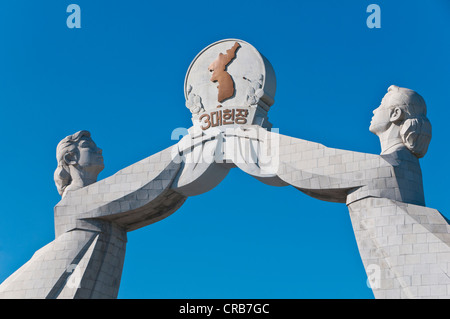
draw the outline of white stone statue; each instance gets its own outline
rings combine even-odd
[[[215,160],[203,161],[203,166],[186,164],[194,168],[185,176],[208,176],[202,184],[204,191],[215,186],[226,176],[226,170],[219,174],[219,169],[210,169],[217,165],[226,168],[236,166],[264,183],[275,186],[292,186],[317,199],[347,204],[361,256],[376,298],[419,298],[423,297],[450,298],[450,275],[448,267],[450,260],[450,227],[446,218],[436,210],[425,207],[422,177],[419,161],[426,153],[431,139],[431,125],[426,116],[426,105],[422,97],[414,91],[392,85],[375,112],[369,129],[380,138],[381,154],[377,155],[330,148],[320,144],[286,136],[265,130],[256,125],[249,125],[234,129],[223,129],[201,134],[194,130],[179,143],[179,152],[188,159],[208,158],[208,154],[214,154]],[[195,195],[196,187],[182,187],[174,189],[187,196]],[[201,146],[205,157],[193,154]]]
[[[172,160],[170,149],[163,151],[120,171],[108,178],[96,183],[98,175],[103,168],[102,150],[93,142],[88,131],[80,131],[63,139],[57,146],[57,158],[58,166],[54,175],[58,191],[62,196],[62,200],[55,206],[55,240],[36,252],[31,259],[3,282],[0,286],[0,298],[117,298],[125,254],[127,238],[126,233],[164,218],[181,206],[186,197],[169,190],[169,186],[181,166]]]
[[[349,208],[351,219],[360,253],[372,288],[376,298],[450,298],[450,292],[450,227],[447,219],[436,210],[425,207],[425,203],[419,159],[425,155],[431,138],[431,126],[426,116],[426,105],[422,97],[412,90],[391,86],[374,114],[370,127],[371,131],[379,136],[381,144],[381,155],[367,154],[329,148],[316,143],[279,135],[278,150],[272,150],[273,157],[279,157],[277,173],[270,176],[264,176],[260,172],[264,167],[261,162],[235,164],[240,168],[261,180],[273,185],[291,185],[309,195],[322,200],[345,203]],[[270,136],[273,145],[274,133],[269,134],[262,132],[257,138],[262,144],[269,140],[264,136]]]
[[[380,140],[382,150],[381,154],[387,154],[395,152],[399,148],[405,147],[417,157],[420,158],[424,156],[428,148],[429,143],[431,139],[431,125],[426,116],[427,111],[425,101],[419,94],[412,90],[393,85],[390,86],[379,107],[374,110],[374,115],[369,130],[378,136]]]
[[[97,181],[98,174],[102,171],[104,167],[102,151],[92,140],[88,131],[80,131],[65,138],[58,144],[56,154],[58,166],[54,174],[55,183],[59,193],[63,198],[66,192],[84,187]]]
[[[381,145],[380,155],[329,148],[321,144],[278,134],[267,120],[267,113],[273,102],[276,80],[271,64],[249,44],[238,39],[220,41],[209,46],[196,57],[189,68],[185,81],[186,106],[191,110],[193,125],[178,143],[97,182],[97,176],[103,168],[102,153],[85,130],[63,139],[57,147],[58,168],[55,172],[55,182],[62,199],[55,207],[55,240],[35,253],[30,260],[0,285],[0,298],[116,298],[118,293],[128,232],[161,220],[176,211],[188,197],[207,192],[221,182],[232,168],[237,167],[266,184],[276,186],[292,186],[317,199],[347,204],[361,257],[376,298],[412,298],[429,297],[450,298],[450,227],[447,221],[436,209],[426,208],[419,159],[426,154],[431,138],[431,126],[426,116],[425,100],[413,90],[391,86],[374,114],[369,130],[379,137]],[[221,81],[228,97],[218,104],[218,86],[212,81],[208,65],[233,47],[234,56],[222,71],[231,81]],[[255,90],[249,90],[249,79],[259,79]],[[249,91],[256,93],[254,102],[249,103]]]

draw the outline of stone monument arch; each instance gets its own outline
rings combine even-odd
[[[368,276],[375,268],[378,273],[377,282],[371,282],[375,298],[420,298],[423,290],[429,291],[431,297],[446,298],[450,297],[450,229],[447,219],[434,209],[426,208],[419,159],[425,155],[431,138],[431,124],[427,118],[425,100],[415,91],[393,85],[389,87],[374,115],[369,130],[379,137],[382,151],[380,155],[336,149],[317,143],[279,134],[268,120],[268,112],[274,103],[276,84],[275,73],[269,61],[247,42],[236,39],[227,39],[212,44],[199,53],[189,67],[184,86],[187,107],[191,112],[193,125],[178,143],[121,170],[108,178],[96,182],[98,173],[103,169],[102,151],[95,144],[88,131],[81,131],[63,139],[57,148],[58,167],[55,173],[55,183],[63,199],[55,206],[55,240],[37,251],[33,257],[0,285],[0,298],[116,298],[120,283],[128,232],[157,222],[178,210],[188,197],[209,191],[221,182],[232,168],[238,168],[266,184],[280,187],[291,186],[317,199],[347,204],[360,254]]]

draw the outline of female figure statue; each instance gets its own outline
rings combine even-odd
[[[98,174],[102,171],[104,167],[102,152],[93,141],[90,136],[90,132],[84,130],[68,136],[58,144],[56,154],[58,165],[54,175],[55,184],[60,195],[64,197],[67,192],[73,190],[78,189],[96,182]]]
[[[431,126],[426,116],[426,105],[422,97],[415,91],[395,86],[390,86],[379,107],[375,110],[369,130],[379,137],[381,145],[381,155],[376,155],[329,148],[317,143],[279,135],[278,168],[274,176],[266,176],[258,173],[262,166],[256,168],[254,164],[248,163],[235,164],[260,180],[265,179],[274,185],[291,185],[311,196],[322,200],[345,203],[348,207],[359,250],[368,275],[372,279],[376,275],[375,283],[371,283],[376,298],[412,298],[421,297],[424,291],[429,291],[428,297],[450,297],[450,278],[447,265],[450,260],[450,228],[446,219],[436,210],[426,207],[419,159],[425,155],[431,138]],[[275,175],[279,180],[274,182]]]
[[[348,206],[359,250],[367,273],[376,298],[416,298],[429,291],[428,297],[450,297],[450,228],[447,221],[437,210],[425,207],[425,203],[419,159],[425,155],[431,138],[431,126],[426,116],[426,104],[419,94],[409,89],[391,86],[374,113],[369,130],[380,138],[381,154],[377,155],[329,148],[319,144],[270,132],[256,125],[244,125],[224,131],[199,132],[194,129],[177,144],[128,167],[101,181],[95,182],[98,174],[103,168],[102,154],[85,130],[63,139],[57,150],[58,167],[55,173],[55,182],[63,199],[55,206],[55,240],[35,253],[32,259],[0,285],[0,298],[113,298],[117,296],[125,253],[126,233],[163,219],[178,209],[188,197],[208,191],[219,183],[232,167],[238,167],[263,182],[275,186],[292,186],[311,196],[322,200],[344,203]]]
[[[165,218],[181,206],[186,198],[170,190],[169,187],[180,167],[180,163],[175,163],[171,158],[171,147],[122,170],[110,177],[98,182],[96,178],[104,167],[102,151],[92,140],[88,131],[80,131],[63,139],[57,146],[57,156],[58,166],[54,174],[56,186],[63,199],[55,206],[55,240],[38,250],[31,259],[3,282],[0,286],[0,298],[117,298],[123,265],[128,232]]]

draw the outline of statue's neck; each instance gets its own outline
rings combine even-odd
[[[72,178],[72,180],[69,186],[68,185],[64,191],[63,196],[64,197],[67,193],[67,192],[76,190],[84,187],[94,183],[97,181],[98,171],[99,170],[92,170],[92,171],[88,169],[80,170],[73,166],[71,166],[70,169],[70,174]]]
[[[400,126],[393,124],[387,129],[387,130],[382,133],[381,132],[378,136],[380,140],[381,148],[381,155],[388,154],[393,152],[404,145],[402,140],[400,136]]]

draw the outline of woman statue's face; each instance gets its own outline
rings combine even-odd
[[[389,128],[391,121],[391,109],[389,101],[390,97],[390,93],[387,93],[382,100],[380,106],[373,111],[373,116],[370,125],[369,130],[373,133],[377,135],[384,132]]]
[[[104,167],[104,165],[102,153],[102,149],[98,148],[92,139],[87,137],[82,137],[78,143],[78,148],[79,154],[77,163],[82,169],[86,169],[90,168],[99,169],[99,173]]]

